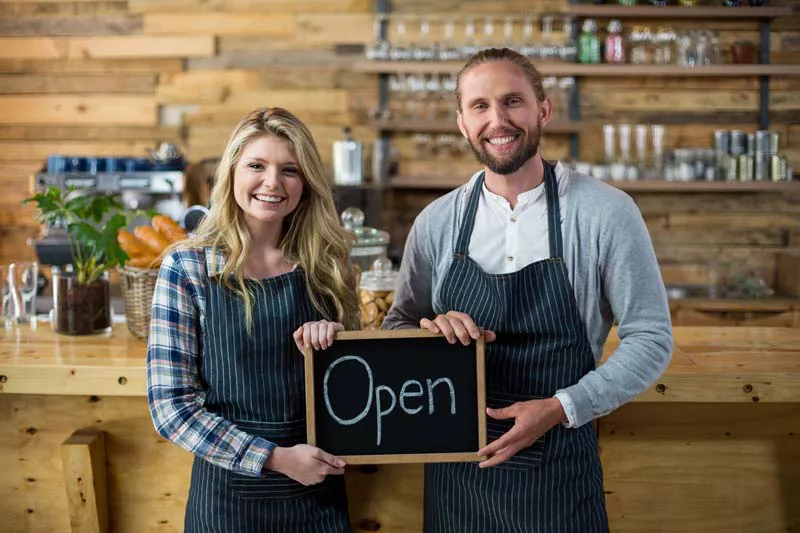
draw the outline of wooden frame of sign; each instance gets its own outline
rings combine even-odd
[[[484,337],[482,331],[478,340],[469,345],[475,349],[475,397],[476,401],[474,426],[477,428],[476,449],[467,451],[445,452],[422,452],[374,454],[364,453],[337,453],[336,450],[324,449],[342,458],[349,464],[425,463],[430,462],[466,462],[483,460],[476,452],[487,444],[485,382]],[[322,353],[308,347],[304,350],[305,362],[307,438],[309,445],[318,446],[320,441],[317,430],[317,410],[315,387],[315,354]],[[440,334],[434,334],[427,330],[408,329],[404,330],[336,332],[335,341],[351,341],[391,339],[410,339],[445,338]],[[380,392],[389,392],[392,399],[392,410],[396,404],[396,394],[386,386],[375,387],[378,438],[380,445],[381,429]],[[410,410],[404,406],[404,395],[418,397],[425,395],[420,381],[410,380],[419,385],[420,391],[414,394],[405,393],[406,387],[405,382],[400,395],[400,405],[408,415]],[[432,379],[427,379],[429,399],[429,414],[434,411],[434,393],[431,388]],[[451,414],[455,414],[455,390],[451,383]],[[371,409],[372,391],[368,389],[370,394],[367,408],[361,413],[362,417]],[[366,366],[372,386],[372,374],[369,366],[362,360],[362,364]],[[323,389],[327,395],[327,378]],[[434,387],[443,379],[439,379],[433,382]],[[463,347],[459,342],[451,348]],[[327,375],[335,363],[328,366]],[[352,424],[352,419],[343,423]],[[418,405],[416,411],[424,409]],[[344,358],[355,359],[353,355]],[[325,402],[331,402],[326,395]],[[383,357],[384,354],[370,357]]]

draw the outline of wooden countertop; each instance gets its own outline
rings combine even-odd
[[[800,328],[694,327],[674,327],[675,348],[671,365],[658,382],[636,400],[643,402],[800,402]],[[131,336],[124,325],[115,325],[111,333],[97,336],[73,337],[55,334],[48,323],[35,329],[24,325],[0,331],[0,393],[139,396],[145,395],[145,344]],[[620,340],[613,329],[606,345],[605,356],[613,351]]]

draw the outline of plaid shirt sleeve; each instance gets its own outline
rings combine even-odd
[[[206,395],[199,373],[199,363],[202,356],[202,336],[200,288],[204,282],[203,252],[182,250],[165,257],[158,276],[154,293],[147,356],[147,383],[149,407],[156,430],[162,436],[210,463],[243,475],[263,477],[262,469],[275,444],[240,430],[231,422],[206,410],[204,406]]]

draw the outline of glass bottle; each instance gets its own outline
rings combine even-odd
[[[618,20],[610,20],[608,27],[608,34],[605,41],[605,62],[612,64],[621,64],[625,62],[624,44],[622,34],[622,23]]]
[[[583,24],[582,33],[579,40],[579,62],[587,64],[596,64],[600,63],[600,45],[599,38],[596,32],[597,28],[596,22],[592,19],[586,19]]]

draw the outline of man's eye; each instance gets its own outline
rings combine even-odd
[[[521,99],[517,98],[511,98],[506,102],[510,105],[517,105],[521,103],[522,102]]]
[[[486,104],[480,103],[482,104],[476,104],[473,108],[477,110],[483,110],[487,108]]]

